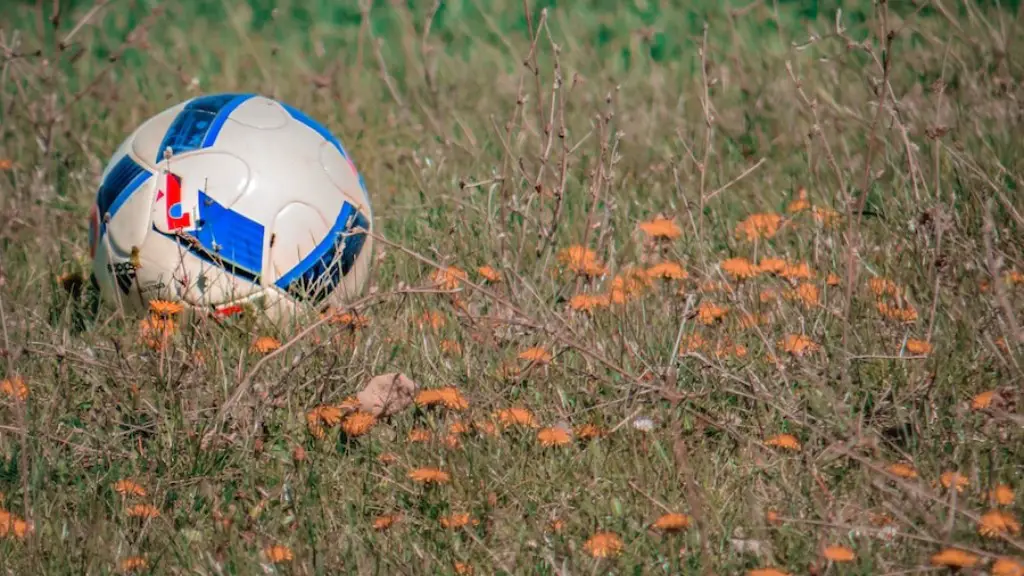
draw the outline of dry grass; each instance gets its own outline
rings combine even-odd
[[[1022,402],[1024,183],[1024,14],[975,3],[861,4],[801,21],[790,3],[658,10],[651,1],[614,12],[583,6],[530,12],[509,0],[479,11],[475,2],[327,9],[287,3],[271,14],[236,2],[156,7],[114,1],[97,10],[5,5],[0,26],[0,337],[0,565],[13,574],[147,572],[163,574],[280,573],[795,573],[904,574],[934,569],[1021,575],[1024,448]],[[370,293],[357,305],[278,330],[252,317],[182,324],[172,305],[143,320],[98,305],[80,275],[87,267],[86,217],[103,163],[124,134],[149,115],[202,90],[263,92],[304,108],[339,132],[364,174],[373,199],[379,240]],[[351,397],[375,373],[402,371],[430,392],[394,418],[350,415]]]

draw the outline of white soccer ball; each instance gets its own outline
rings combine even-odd
[[[195,98],[163,111],[145,122],[121,144],[105,168],[90,217],[90,253],[93,259],[93,277],[105,299],[133,313],[147,310],[150,299],[178,301],[188,309],[226,316],[250,308],[266,313],[272,320],[281,321],[301,310],[345,303],[359,296],[367,283],[373,241],[364,231],[372,231],[372,210],[363,179],[342,144],[324,127],[297,108],[253,94],[215,94]]]

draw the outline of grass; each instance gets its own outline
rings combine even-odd
[[[0,565],[10,574],[197,574],[458,573],[739,573],[771,567],[794,574],[900,574],[946,570],[933,555],[950,546],[977,557],[967,572],[1015,574],[999,558],[1024,558],[1019,497],[999,505],[989,493],[1000,484],[1019,491],[1024,471],[1021,401],[1024,175],[1024,16],[1017,3],[713,2],[534,2],[528,14],[513,0],[389,3],[282,2],[114,2],[92,12],[85,2],[3,4],[0,28],[0,313],[0,509]],[[357,310],[368,326],[333,324],[274,327],[256,317],[179,326],[171,340],[148,347],[137,319],[98,302],[80,280],[88,270],[87,216],[104,163],[122,138],[145,118],[199,92],[258,91],[303,108],[337,132],[363,172],[374,204],[377,241],[370,291]],[[318,439],[305,416],[355,394],[373,374],[398,371],[427,388],[455,385],[470,405],[465,410],[411,407],[352,439],[330,425]],[[603,437],[545,447],[536,428],[514,425],[493,436],[472,425],[452,446],[452,423],[481,423],[514,406],[529,409],[539,427],[596,425]],[[809,276],[791,280],[728,258],[808,264]],[[778,231],[748,239],[740,224],[752,214],[780,214]],[[680,262],[689,277],[646,282],[636,274],[662,262]],[[578,276],[566,249],[587,246],[603,274]],[[615,532],[623,549],[611,558],[593,558],[592,535]],[[679,237],[654,240],[638,225],[661,215],[674,222]],[[422,486],[407,475],[418,467],[438,467],[451,475],[448,483]],[[651,526],[666,511],[687,514],[689,527],[672,534]],[[452,291],[434,287],[438,265],[467,271]],[[1003,510],[1012,520],[986,537],[979,524],[990,510]],[[267,356],[252,347],[261,335],[287,344]],[[475,521],[460,529],[442,527],[441,518],[463,512]],[[853,562],[827,561],[826,546],[849,548]],[[594,295],[591,313],[572,310],[580,294]],[[519,359],[530,347],[542,347],[552,359]],[[245,381],[250,387],[218,418],[230,395]],[[485,282],[481,265],[500,271],[500,282]],[[384,530],[373,523],[389,513],[400,519]],[[906,463],[916,475],[899,477],[893,463]],[[796,210],[802,188],[812,209]]]

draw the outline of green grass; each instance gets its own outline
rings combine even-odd
[[[11,162],[0,174],[0,379],[22,378],[30,391],[24,402],[0,391],[0,508],[32,523],[27,538],[0,537],[0,565],[11,574],[101,574],[117,572],[124,558],[144,555],[153,574],[259,574],[268,545],[288,545],[295,558],[272,569],[285,574],[452,573],[460,561],[482,574],[673,573],[736,574],[771,565],[795,574],[904,574],[920,571],[938,549],[955,545],[980,555],[979,574],[998,556],[1024,558],[1021,534],[986,539],[977,533],[991,487],[1003,482],[1020,491],[1024,468],[1021,402],[1024,285],[1006,274],[1024,270],[1024,88],[1024,17],[1019,2],[870,3],[866,2],[532,2],[529,20],[518,0],[445,1],[432,17],[432,2],[375,2],[365,19],[356,2],[273,2],[115,0],[81,24],[91,4],[65,1],[56,20],[51,2],[4,3],[0,11],[0,159]],[[309,112],[339,134],[365,177],[373,202],[377,243],[364,329],[321,326],[263,364],[251,345],[260,334],[291,342],[301,327],[276,328],[256,318],[181,326],[168,347],[154,352],[139,338],[140,323],[65,280],[88,272],[87,216],[104,163],[121,140],[145,118],[198,93],[237,90],[276,96]],[[457,386],[471,403],[466,413],[411,408],[348,441],[333,427],[319,440],[306,429],[307,411],[352,396],[371,375],[401,370],[424,387]],[[465,435],[454,450],[442,442],[452,421],[478,422],[509,406],[528,407],[541,425],[596,423],[610,434],[592,442],[544,449],[532,429]],[[809,263],[820,304],[760,297],[769,288],[784,296],[794,286],[767,275],[736,283],[718,269],[725,258],[771,256]],[[681,262],[690,278],[656,283],[627,303],[580,315],[567,305],[576,293],[606,293],[617,275],[661,261]],[[896,281],[918,317],[906,323],[883,319],[867,281],[874,276]],[[558,261],[561,250],[583,242],[609,269],[603,279],[577,279]],[[739,221],[765,211],[787,217],[779,233],[753,243],[734,234]],[[431,263],[465,269],[471,281],[456,295],[430,291]],[[653,247],[637,227],[659,213],[677,221],[683,236]],[[615,531],[626,544],[616,559],[591,559],[583,544],[597,531]],[[835,227],[786,210],[803,187],[813,205],[838,211]],[[546,347],[555,359],[510,378],[502,374],[530,346]],[[425,489],[406,478],[410,468],[437,465],[452,474],[448,485]],[[666,509],[692,515],[693,526],[674,536],[649,529]],[[821,348],[801,358],[784,352],[779,340],[803,333]],[[853,548],[854,563],[828,566],[820,552],[829,543]],[[720,325],[703,325],[691,311],[710,302],[729,309]],[[440,516],[468,511],[480,524],[460,531],[441,528]],[[883,468],[897,460],[913,464],[919,478],[896,481]],[[798,453],[767,447],[766,438],[792,433],[803,446]],[[220,423],[216,413],[243,380],[253,385]],[[146,497],[122,497],[112,487],[126,477],[146,487]],[[155,505],[161,516],[143,522],[126,514],[137,502]],[[956,496],[938,482],[953,469],[970,484]],[[477,289],[483,264],[502,270],[504,282]],[[909,337],[930,341],[932,353],[917,358],[903,350]],[[403,518],[386,532],[372,529],[374,518],[391,512]],[[994,389],[999,395],[985,411],[971,408],[975,395]],[[554,92],[553,144],[546,165],[542,160]],[[419,325],[428,310],[446,319],[437,330]],[[430,443],[409,443],[414,427],[433,430]],[[894,521],[888,538],[874,522],[882,512]],[[743,344],[747,354],[715,356],[726,345]],[[545,5],[548,11],[532,57],[527,57]],[[756,329],[742,324],[746,312],[766,316]],[[653,431],[635,430],[637,417],[653,419]],[[703,349],[686,346],[696,334],[708,343]],[[1004,510],[1022,516],[1021,497]],[[729,291],[705,285],[728,280]]]

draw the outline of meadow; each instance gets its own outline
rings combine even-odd
[[[0,574],[800,574],[901,575],[927,572],[1024,576],[1024,410],[1024,85],[1024,4],[982,0],[727,0],[451,0],[330,2],[326,0],[66,1],[2,2],[0,33]],[[88,215],[105,162],[123,138],[147,117],[196,94],[231,91],[258,92],[304,109],[339,135],[365,177],[374,207],[375,257],[367,292],[346,309],[318,310],[282,328],[251,312],[222,321],[182,321],[171,303],[154,306],[148,318],[130,316],[99,300],[89,283]],[[410,405],[388,417],[371,417],[353,399],[371,377],[398,371],[419,385]]]

